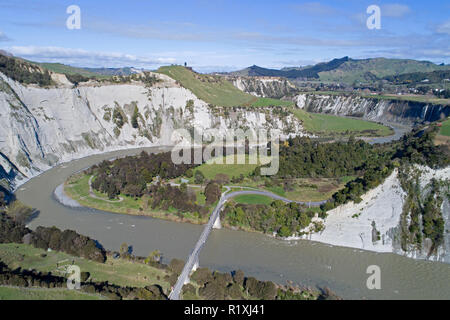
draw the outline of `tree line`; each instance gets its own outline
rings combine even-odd
[[[9,78],[13,80],[17,81],[23,84],[37,84],[40,86],[48,86],[53,84],[49,71],[43,69],[36,65],[27,62],[18,58],[10,57],[0,54],[0,71]]]

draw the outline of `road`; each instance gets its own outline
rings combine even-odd
[[[183,285],[189,281],[189,277],[195,265],[199,260],[199,254],[205,243],[217,219],[220,218],[220,212],[227,200],[240,195],[260,195],[270,197],[276,200],[280,200],[289,203],[295,202],[301,204],[308,204],[311,206],[319,206],[327,201],[313,202],[303,202],[293,201],[270,192],[266,191],[253,190],[237,191],[229,193],[231,190],[231,186],[226,186],[227,191],[223,193],[217,205],[214,209],[207,224],[206,225],[201,235],[189,257],[178,279],[169,296],[169,299],[174,300],[179,300],[180,295]]]

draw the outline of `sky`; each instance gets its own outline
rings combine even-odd
[[[82,67],[116,67],[133,66],[139,68],[154,69],[162,65],[187,63],[199,72],[229,71],[255,65],[271,68],[308,65],[346,56],[357,59],[378,57],[415,59],[450,64],[450,1],[426,0],[393,1],[357,0],[299,1],[291,0],[238,0],[165,0],[89,1],[73,0],[0,0],[0,48],[20,57],[39,62],[57,62]],[[370,15],[366,8],[376,4],[380,9],[381,29],[369,29],[366,22]],[[80,29],[69,29],[66,24],[72,12],[67,13],[67,8],[72,5],[80,7]]]

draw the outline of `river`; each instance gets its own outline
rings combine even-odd
[[[221,271],[243,270],[247,276],[253,276],[263,280],[270,280],[280,283],[290,280],[298,284],[316,286],[327,286],[345,299],[450,299],[450,265],[442,263],[416,260],[393,254],[384,254],[333,246],[304,240],[288,241],[279,240],[260,234],[223,229],[213,231],[200,255],[200,265]],[[40,214],[28,226],[32,228],[39,226],[56,226],[62,229],[72,229],[98,240],[106,249],[118,251],[121,244],[125,242],[133,246],[135,254],[145,256],[155,249],[162,251],[166,262],[173,258],[186,259],[200,236],[203,226],[160,220],[147,217],[130,216],[105,212],[87,208],[73,208],[65,207],[55,200],[53,193],[56,187],[65,181],[71,174],[88,167],[104,159],[140,153],[143,149],[134,149],[91,156],[60,165],[32,179],[18,189],[16,195],[19,200],[39,210]],[[369,276],[365,271],[369,265],[378,265],[381,270],[381,290],[368,290],[365,282]],[[145,148],[146,151],[157,151],[162,149]]]

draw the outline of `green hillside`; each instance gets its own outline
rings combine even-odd
[[[437,70],[443,70],[450,69],[450,66],[440,66],[428,61],[420,61],[403,59],[374,58],[376,59],[368,59],[358,60],[350,59],[333,70],[321,72],[319,74],[321,81],[344,82],[351,83],[355,81],[367,82],[378,78],[380,79],[392,75],[396,75],[419,72],[431,72]]]
[[[58,63],[40,63],[32,62],[50,71],[63,74],[72,75],[78,74],[83,76],[86,77],[93,78],[91,77],[100,78],[106,78],[109,76],[99,74],[99,73],[89,71],[85,69],[81,68],[73,67],[71,66]]]
[[[438,65],[431,62],[406,59],[373,58],[369,59],[352,59],[348,57],[344,57],[339,59],[334,59],[328,62],[320,63],[312,66],[284,68],[280,70],[263,68],[256,66],[252,66],[242,70],[230,73],[237,76],[274,76],[295,79],[303,78],[319,80],[325,82],[345,82],[351,84],[356,81],[365,82],[370,82],[379,80],[389,76],[422,72],[430,72],[442,70],[450,70],[450,66],[446,65]]]
[[[204,101],[213,105],[226,107],[241,106],[253,106],[257,107],[270,106],[280,106],[291,105],[293,103],[274,99],[257,98],[238,89],[230,82],[220,76],[200,74],[194,72],[182,66],[167,66],[159,68],[156,72],[164,74],[176,80],[184,87],[190,90],[199,98]]]

